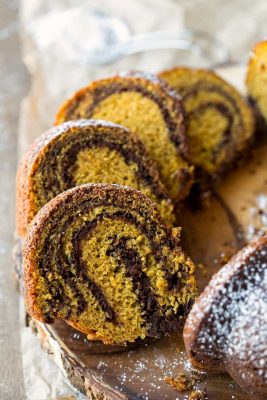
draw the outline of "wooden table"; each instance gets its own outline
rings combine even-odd
[[[19,316],[19,298],[14,286],[13,275],[12,249],[15,218],[15,177],[17,161],[17,133],[20,103],[28,88],[28,78],[21,60],[18,32],[18,0],[0,0],[0,213],[1,217],[0,230],[0,400],[22,400],[26,399],[24,388],[22,362],[20,347]]]

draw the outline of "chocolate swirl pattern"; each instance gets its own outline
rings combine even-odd
[[[173,87],[181,95],[188,118],[187,129],[189,152],[189,157],[190,161],[210,175],[216,176],[221,173],[230,168],[233,164],[241,155],[248,146],[252,139],[254,131],[254,121],[252,113],[250,109],[241,96],[231,85],[212,72],[205,70],[197,70],[186,68],[175,68],[171,70],[162,72],[159,76]]]
[[[184,339],[188,355],[195,366],[204,369],[216,371],[227,371],[240,386],[251,395],[253,399],[262,400],[266,399],[267,393],[267,274],[267,237],[266,236],[250,244],[234,256],[212,279],[195,303],[186,321],[184,329]]]
[[[148,197],[133,189],[116,185],[92,184],[73,188],[59,195],[42,208],[35,218],[26,237],[23,258],[26,303],[29,313],[33,318],[49,323],[57,319],[62,319],[86,334],[91,338],[100,339],[106,343],[114,344],[132,342],[139,338],[152,337],[159,337],[179,327],[195,296],[194,266],[181,250],[175,229],[170,232],[163,224],[156,206]]]
[[[171,197],[175,202],[184,198],[188,193],[192,183],[193,175],[193,167],[186,162],[187,148],[183,108],[177,96],[160,80],[152,75],[139,72],[132,72],[96,81],[79,91],[60,108],[56,119],[56,123],[83,118],[89,118],[102,119],[115,122],[127,127],[142,140],[150,156],[157,164],[162,182],[166,187]]]
[[[126,128],[115,124],[103,121],[89,120],[79,120],[64,123],[49,130],[34,143],[20,165],[18,172],[17,195],[17,230],[20,236],[24,236],[28,225],[41,207],[58,194],[77,185],[87,183],[113,183],[130,186],[141,191],[150,197],[158,206],[163,219],[168,225],[172,225],[174,220],[172,203],[165,189],[160,181],[157,168],[148,155],[141,141]]]

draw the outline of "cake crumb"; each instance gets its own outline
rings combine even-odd
[[[193,390],[190,395],[189,398],[189,400],[207,400],[208,398],[205,391],[199,390]]]
[[[205,277],[208,275],[208,270],[206,266],[204,264],[200,263],[197,265],[197,267],[199,270],[202,276]]]
[[[195,380],[189,380],[189,379],[185,374],[181,373],[176,377],[165,376],[164,379],[165,383],[166,383],[176,390],[180,392],[181,392],[192,389],[193,385],[195,384]]]

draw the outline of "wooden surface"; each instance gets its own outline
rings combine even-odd
[[[0,400],[22,400],[26,399],[24,389],[20,344],[18,294],[14,288],[12,270],[12,254],[14,223],[14,212],[15,202],[14,197],[16,162],[17,127],[21,98],[25,95],[27,87],[27,77],[20,58],[18,33],[18,2],[13,0],[0,0],[0,188],[1,192],[0,199],[0,213],[1,217],[0,230]]]

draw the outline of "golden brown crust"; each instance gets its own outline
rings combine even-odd
[[[80,204],[82,208],[86,204],[92,204],[96,209],[100,206],[114,207],[116,209],[127,210],[127,213],[138,213],[142,219],[144,224],[152,235],[159,235],[161,242],[162,249],[167,246],[175,252],[176,256],[181,258],[181,263],[187,266],[190,270],[190,276],[186,277],[188,284],[188,289],[189,298],[194,297],[196,289],[194,275],[193,277],[194,266],[190,260],[184,255],[179,246],[179,238],[174,229],[173,232],[166,228],[159,214],[157,206],[146,196],[140,192],[131,188],[117,185],[99,184],[86,184],[68,190],[55,197],[40,210],[33,220],[28,231],[23,248],[23,263],[25,294],[25,301],[29,314],[35,319],[45,322],[52,322],[54,318],[58,318],[57,313],[54,316],[52,309],[45,312],[38,299],[41,295],[40,291],[45,290],[40,281],[40,261],[44,254],[40,253],[40,240],[43,236],[44,232],[49,228],[53,221],[58,225],[60,220],[60,215],[66,215],[74,209],[78,212]],[[96,338],[95,332],[91,330],[83,324],[82,320],[79,322],[74,314],[72,318],[68,317],[60,317],[74,327],[88,334],[91,339]],[[184,301],[179,316],[173,315],[169,322],[170,328],[179,324],[190,303],[191,304],[189,300]],[[106,338],[97,332],[97,339],[101,339],[106,343],[111,343],[111,338]],[[44,291],[43,295],[48,294]],[[152,330],[150,335],[153,337]]]
[[[63,126],[53,130],[49,130],[36,139],[35,141],[30,147],[23,157],[18,167],[16,181],[16,229],[18,236],[23,237],[26,235],[27,227],[33,218],[32,211],[33,183],[32,178],[37,167],[38,161],[44,153],[48,143],[50,143],[63,133],[67,127]]]
[[[19,168],[17,172],[16,181],[16,231],[19,236],[25,236],[25,231],[23,227],[25,226],[25,215],[29,214],[30,205],[29,204],[29,200],[26,195],[29,191],[29,182],[27,178],[28,176],[28,163],[26,154],[21,161]]]
[[[258,250],[262,246],[267,244],[267,237],[265,237],[260,239],[253,244],[250,244],[233,256],[227,264],[213,276],[210,282],[195,302],[187,318],[184,328],[183,335],[187,353],[193,365],[198,368],[210,371],[225,371],[225,366],[223,363],[219,364],[217,359],[212,360],[207,353],[205,356],[205,348],[203,353],[197,344],[198,336],[203,327],[203,322],[206,322],[210,315],[213,302],[219,294],[222,287],[228,283],[242,267],[242,263],[246,261],[250,254]],[[199,354],[201,352],[201,357]]]
[[[26,233],[26,228],[31,220],[30,216],[32,207],[32,200],[31,196],[32,192],[32,180],[31,178],[35,170],[34,166],[39,153],[45,145],[43,138],[46,134],[37,139],[37,141],[30,147],[29,151],[25,154],[20,163],[17,171],[16,184],[16,230],[19,237],[24,237]]]

